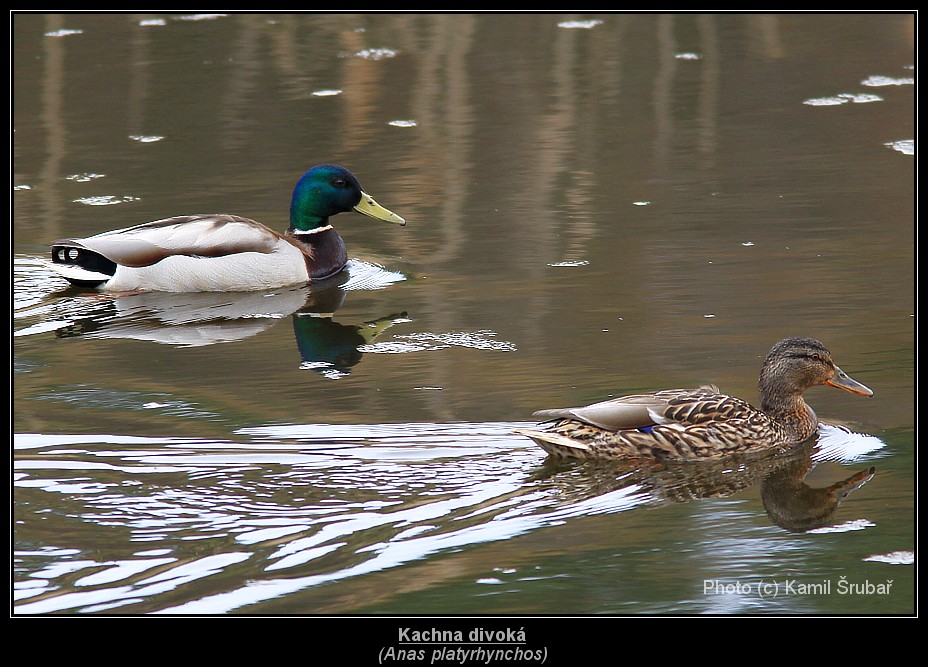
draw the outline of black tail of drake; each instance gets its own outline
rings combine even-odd
[[[82,287],[98,287],[110,279],[116,273],[117,264],[98,253],[88,249],[73,241],[65,240],[54,243],[51,251],[53,267],[56,271],[74,285]]]

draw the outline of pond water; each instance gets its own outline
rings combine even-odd
[[[915,294],[914,17],[909,14],[296,14],[22,14],[13,15],[13,369],[13,614],[319,615],[912,614],[915,610]],[[234,212],[284,230],[294,181],[322,161],[347,165],[380,203],[408,219],[403,229],[347,213],[333,219],[349,247],[349,270],[330,284],[243,294],[100,294],[70,287],[47,267],[48,243],[184,213]],[[648,470],[619,465],[545,462],[544,452],[513,430],[530,424],[535,409],[587,403],[621,394],[709,383],[754,402],[759,364],[774,342],[791,334],[824,340],[842,368],[876,392],[870,400],[819,387],[806,396],[824,422],[817,443],[784,455]]]

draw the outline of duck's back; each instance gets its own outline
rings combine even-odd
[[[57,240],[52,247],[53,268],[73,283],[113,291],[145,290],[178,292],[193,291],[236,291],[278,287],[308,280],[306,255],[298,243],[251,219],[225,214],[178,216],[81,239]]]
[[[595,458],[681,460],[717,458],[749,449],[773,446],[779,442],[786,444],[784,434],[775,421],[745,401],[722,393],[713,385],[694,389],[674,389],[645,394],[626,396],[581,407],[539,411],[534,415],[553,420],[547,430],[522,431],[552,455],[574,458]]]

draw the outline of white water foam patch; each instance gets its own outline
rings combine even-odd
[[[396,335],[393,340],[359,346],[358,350],[367,353],[399,354],[403,353],[438,350],[456,347],[507,352],[517,350],[515,344],[509,341],[497,340],[491,338],[497,334],[489,329],[470,332],[463,331],[442,333],[424,332]]]
[[[163,140],[165,136],[157,135],[129,135],[128,139],[141,143],[152,143]]]
[[[885,447],[885,443],[875,436],[853,432],[844,427],[823,423],[819,423],[817,449],[813,457],[817,461],[837,461],[847,463],[852,463],[873,458],[876,453]]]
[[[228,14],[222,13],[196,13],[194,14],[189,14],[177,16],[175,20],[182,21],[196,21],[213,20],[226,17],[228,16]]]
[[[80,198],[73,200],[76,203],[94,206],[103,206],[114,205],[136,201],[138,201],[139,197],[130,196],[100,195]]]
[[[877,526],[876,524],[866,519],[857,519],[844,522],[840,524],[813,529],[808,531],[809,534],[815,534],[838,533],[859,531],[868,528]]]
[[[577,267],[589,265],[589,260],[566,260],[562,261],[549,263],[547,265],[551,267],[561,268],[562,267]]]
[[[884,563],[894,565],[909,565],[914,564],[915,559],[914,552],[910,551],[895,551],[885,554],[876,554],[863,558],[862,561]]]
[[[584,20],[564,21],[557,24],[558,28],[571,29],[590,29],[603,24],[603,20]]]
[[[60,30],[51,31],[44,33],[44,36],[49,37],[62,37],[72,35],[82,34],[84,30],[80,29],[58,29]]]
[[[849,103],[866,103],[883,101],[882,97],[872,94],[863,94],[842,93],[833,96],[818,98],[812,98],[804,101],[803,104],[811,106],[834,106]]]
[[[884,143],[884,145],[905,155],[914,155],[915,148],[914,147],[914,139],[907,139]]]
[[[96,179],[102,178],[106,175],[102,174],[83,172],[66,176],[65,179],[77,182],[88,182]]]
[[[861,85],[872,87],[897,86],[900,85],[914,85],[914,77],[893,77],[877,75],[869,77],[861,82]]]
[[[373,60],[376,61],[394,57],[399,54],[397,51],[389,48],[372,48],[359,51],[354,54],[357,57],[369,60]]]
[[[407,279],[404,274],[388,270],[379,265],[352,259],[347,266],[348,279],[340,288],[348,291],[359,290],[374,290],[386,288],[395,283],[403,281]]]

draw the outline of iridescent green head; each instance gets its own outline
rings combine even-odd
[[[290,228],[294,233],[309,232],[329,224],[328,218],[336,214],[353,210],[377,219],[405,226],[405,220],[401,217],[376,203],[372,197],[364,193],[358,180],[349,170],[336,165],[324,164],[313,167],[300,178],[294,189],[290,212]]]

